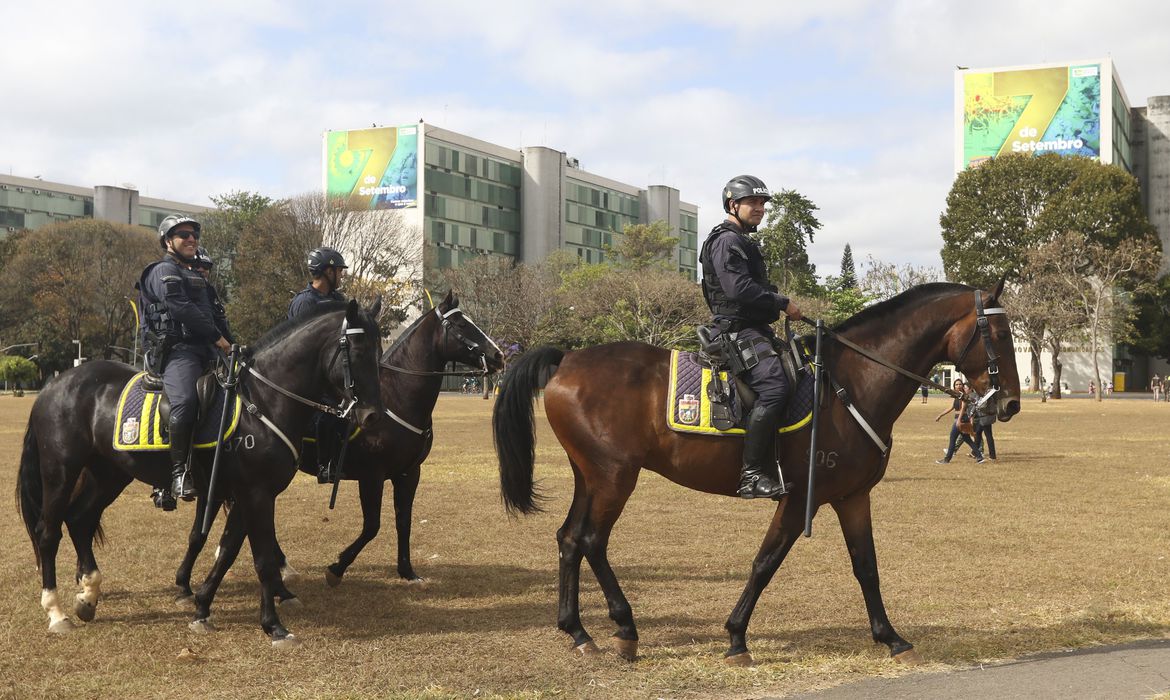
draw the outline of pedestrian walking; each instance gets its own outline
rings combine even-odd
[[[977,447],[973,438],[974,428],[972,417],[973,400],[963,381],[956,378],[952,386],[960,395],[954,398],[951,407],[939,414],[936,418],[936,422],[946,415],[954,415],[945,455],[941,460],[936,460],[937,465],[949,463],[958,447],[959,440],[967,444],[972,450],[978,463],[982,463],[984,459],[981,448]]]

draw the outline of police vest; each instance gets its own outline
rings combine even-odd
[[[725,222],[714,228],[705,241],[700,254],[700,261],[702,269],[702,291],[707,304],[714,316],[740,319],[747,326],[769,324],[777,319],[776,313],[769,313],[759,308],[748,307],[728,297],[720,284],[717,272],[710,258],[709,252],[711,243],[720,236],[733,236],[737,238],[736,247],[744,253],[750,278],[766,289],[776,292],[776,287],[768,282],[766,265],[758,244],[753,240],[743,234],[729,222]]]

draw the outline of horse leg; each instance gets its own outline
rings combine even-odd
[[[274,601],[283,586],[276,552],[277,544],[275,533],[275,496],[254,490],[245,502],[247,532],[256,571],[261,584],[260,601],[260,624],[265,633],[269,635],[272,645],[280,648],[296,646],[301,641],[284,627],[277,613]]]
[[[860,585],[870,621],[872,636],[875,642],[887,645],[893,658],[903,663],[912,664],[920,663],[921,659],[911,644],[897,634],[887,616],[881,596],[875,548],[872,533],[871,509],[869,493],[865,492],[831,504],[838,515],[851,560],[854,574]]]
[[[636,483],[636,473],[631,483],[616,484],[617,489],[610,492],[595,492],[591,499],[590,513],[585,523],[585,532],[581,540],[581,546],[607,601],[610,618],[619,626],[613,640],[618,655],[627,660],[634,661],[637,655],[638,637],[630,604],[624,595],[607,558],[608,541],[613,527]]]
[[[564,522],[557,532],[559,552],[558,601],[558,628],[572,636],[575,650],[582,655],[590,655],[599,651],[581,623],[579,597],[580,563],[584,553],[581,544],[591,499],[587,493],[578,466],[571,461],[575,479],[574,498]]]
[[[56,559],[62,534],[62,527],[73,490],[82,470],[80,465],[71,464],[72,460],[65,456],[55,460],[47,459],[42,454],[41,465],[56,463],[62,465],[59,473],[46,475],[54,478],[43,478],[42,512],[36,531],[36,543],[40,559],[42,582],[41,604],[48,616],[50,633],[61,634],[71,631],[75,627],[62,607],[57,591]]]
[[[216,552],[215,561],[207,577],[194,595],[195,615],[190,625],[191,631],[204,632],[215,630],[210,621],[210,608],[216,593],[224,577],[234,562],[242,545],[246,533],[242,508],[234,507],[228,511],[224,529]]]
[[[104,479],[99,481],[97,471],[86,472],[82,479],[80,494],[71,505],[72,510],[65,521],[77,555],[77,569],[76,580],[83,590],[76,595],[74,611],[78,618],[85,622],[91,622],[96,614],[96,607],[101,595],[102,576],[97,564],[93,549],[93,542],[99,530],[102,513],[121,493],[132,480],[128,475],[112,470],[102,472]]]
[[[746,644],[746,630],[758,599],[787,555],[803,528],[804,509],[799,504],[793,505],[793,499],[789,497],[780,501],[768,531],[753,561],[751,574],[740,598],[725,624],[730,637],[730,645],[725,657],[727,663],[733,665],[750,665],[754,663]]]
[[[417,465],[409,472],[392,478],[397,544],[397,570],[400,577],[409,581],[423,581],[413,570],[410,555],[410,539],[412,523],[412,510],[421,471],[421,465]]]
[[[353,562],[362,550],[379,532],[384,482],[380,476],[359,479],[359,495],[363,518],[363,527],[357,539],[339,555],[338,561],[327,567],[326,576],[327,583],[331,588],[339,585],[346,570]]]
[[[190,581],[193,567],[206,542],[207,537],[203,533],[203,521],[206,510],[206,496],[199,494],[196,503],[196,514],[188,538],[188,546],[184,557],[176,571],[175,582],[176,591],[175,602],[184,603],[190,601],[194,595],[190,585]],[[222,504],[222,500],[217,499],[213,504],[209,525],[214,521]]]

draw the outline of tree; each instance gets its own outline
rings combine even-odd
[[[1101,388],[1101,375],[1097,350],[1106,338],[1125,339],[1132,330],[1133,309],[1125,292],[1143,291],[1149,288],[1161,263],[1161,252],[1155,238],[1126,238],[1112,246],[1077,232],[1067,232],[1056,237],[1035,253],[1039,270],[1054,277],[1073,295],[1069,301],[1081,318],[1090,341],[1090,350],[1093,360],[1096,385]],[[1097,399],[1101,400],[1103,392],[1097,391]]]
[[[5,385],[5,390],[11,385],[21,385],[31,383],[37,379],[37,367],[31,360],[18,356],[0,355],[0,375]]]
[[[6,333],[25,342],[42,341],[39,363],[49,371],[71,367],[76,350],[71,341],[79,339],[88,356],[107,358],[127,354],[117,348],[131,348],[138,330],[129,297],[137,297],[134,287],[144,267],[160,256],[157,237],[144,228],[90,219],[76,219],[52,224],[23,235],[16,245],[7,269],[21,271],[20,275],[6,274],[0,277],[0,307],[20,310]]]
[[[1062,364],[1061,354],[1066,344],[1082,340],[1085,336],[1083,316],[1070,301],[1078,291],[1067,287],[1067,280],[1046,270],[1048,250],[1043,247],[1029,253],[1027,266],[1037,271],[1005,298],[1003,305],[1007,308],[1015,332],[1024,338],[1035,357],[1039,357],[1039,351],[1044,345],[1049,348],[1052,358],[1052,398],[1061,399]],[[1034,383],[1043,391],[1044,387],[1040,380],[1043,371],[1033,367]]]
[[[1148,290],[1134,294],[1135,317],[1134,322],[1135,329],[1132,346],[1140,352],[1165,359],[1170,359],[1170,275],[1162,277]]]
[[[673,271],[660,269],[631,270],[592,265],[580,267],[566,277],[561,291],[563,299],[571,301],[566,319],[578,330],[577,346],[629,340],[635,340],[665,347],[694,346],[696,342],[695,327],[708,319],[709,314],[695,283],[687,280]]]
[[[860,289],[874,302],[883,301],[893,297],[917,285],[946,280],[942,270],[927,266],[916,266],[908,263],[901,266],[879,260],[869,254],[864,265],[865,271],[859,283]]]
[[[217,208],[200,217],[201,229],[201,243],[208,251],[215,263],[211,279],[216,286],[222,300],[227,303],[233,300],[238,289],[239,279],[235,264],[239,251],[239,241],[245,228],[252,224],[260,214],[274,204],[272,199],[261,194],[244,191],[233,191],[226,194],[209,197]]]
[[[844,289],[855,289],[859,286],[852,252],[850,244],[846,243],[842,256],[840,274],[838,281],[839,288]]]
[[[807,246],[822,225],[815,215],[818,207],[808,199],[794,190],[786,189],[772,195],[764,226],[752,236],[758,240],[767,266],[769,279],[788,295],[814,295],[818,288],[815,267],[809,260]]]
[[[616,257],[620,265],[635,270],[640,270],[652,265],[673,268],[671,258],[678,244],[678,238],[669,235],[671,228],[668,222],[661,220],[646,224],[627,224],[623,228],[620,240],[616,246],[606,246],[606,252]]]

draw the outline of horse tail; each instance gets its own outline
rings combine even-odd
[[[502,498],[509,513],[530,514],[541,510],[538,504],[540,497],[535,488],[533,478],[535,455],[535,436],[534,399],[555,372],[565,353],[556,347],[544,346],[525,353],[509,368],[493,410],[493,436],[499,463]]]
[[[16,500],[32,544],[38,568],[41,565],[37,534],[38,524],[42,514],[42,479],[39,456],[39,448],[31,421],[25,435],[18,475],[16,491]]]

